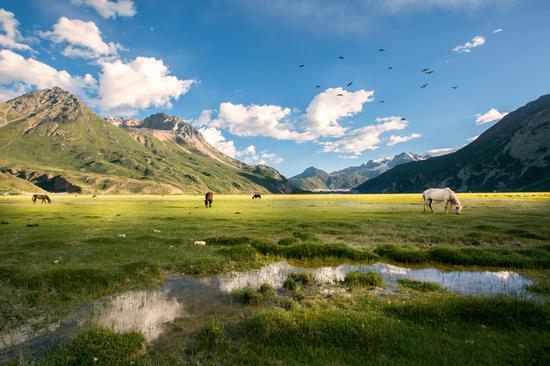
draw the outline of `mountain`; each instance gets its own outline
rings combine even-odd
[[[420,192],[429,187],[449,187],[458,191],[490,192],[495,191],[550,191],[550,95],[545,95],[534,101],[529,103],[506,116],[468,145],[453,153],[423,161],[400,165],[357,187],[358,191],[364,193],[399,192]]]
[[[289,182],[298,189],[312,191],[349,190],[361,184],[367,180],[376,177],[382,173],[398,165],[413,161],[427,160],[430,156],[424,156],[414,153],[408,153],[404,152],[396,156],[374,160],[370,160],[366,163],[356,166],[349,167],[341,170],[330,173],[324,171],[313,167],[308,168],[303,172],[289,179]]]
[[[274,169],[266,166],[251,166],[226,156],[207,143],[201,134],[190,125],[177,117],[160,113],[149,116],[143,120],[110,118],[104,121],[74,95],[57,87],[31,92],[0,105],[0,172],[28,181],[48,191],[73,192],[146,193],[202,193],[208,190],[226,193],[279,192],[290,192],[291,188],[286,179]]]

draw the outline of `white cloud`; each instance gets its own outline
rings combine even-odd
[[[355,92],[349,92],[339,87],[337,88],[330,88],[315,96],[307,108],[305,118],[301,125],[307,130],[307,134],[313,138],[324,137],[336,137],[344,135],[348,129],[340,125],[339,121],[343,118],[349,117],[361,112],[365,103],[372,101],[373,91],[359,90]]]
[[[281,163],[283,159],[272,153],[266,151],[256,152],[256,149],[254,145],[250,145],[244,149],[240,151],[235,146],[234,141],[228,140],[224,137],[221,131],[213,127],[203,127],[199,129],[207,142],[223,153],[233,158],[240,159],[246,163],[255,165],[260,164],[268,165]]]
[[[472,40],[471,42],[467,42],[461,45],[456,46],[453,50],[454,52],[459,53],[470,53],[472,49],[481,46],[485,44],[486,42],[485,38],[481,36],[475,36]]]
[[[359,155],[338,155],[337,158],[342,159],[358,159],[359,157]]]
[[[235,159],[237,152],[237,150],[233,141],[228,141],[223,135],[221,131],[213,127],[203,127],[198,130],[204,137],[207,142],[214,147],[223,153]]]
[[[38,88],[49,88],[57,86],[83,96],[86,90],[95,88],[96,84],[96,80],[88,73],[83,77],[73,76],[64,70],[58,70],[33,58],[26,58],[10,50],[0,50],[0,84],[20,83],[25,86],[35,86]]]
[[[209,125],[215,127],[222,128],[226,128],[233,134],[239,136],[263,136],[283,140],[302,140],[304,136],[300,133],[292,130],[292,123],[286,121],[291,113],[291,108],[286,108],[276,105],[252,105],[246,106],[242,104],[235,104],[228,102],[220,103],[219,111],[217,119],[210,121]]]
[[[391,135],[389,140],[387,144],[389,146],[391,146],[414,139],[422,137],[422,135],[417,133],[413,133],[409,135],[401,135],[403,136],[397,135]]]
[[[451,147],[447,148],[442,148],[432,149],[427,151],[427,154],[433,157],[435,157],[444,155],[455,152],[463,147],[464,147],[464,145],[460,145],[460,146]]]
[[[476,117],[476,124],[480,125],[500,120],[505,117],[508,113],[498,111],[496,108],[491,108],[488,112],[481,114],[477,114]]]
[[[242,159],[245,163],[255,165],[261,164],[262,165],[274,165],[282,163],[283,159],[275,154],[264,151],[257,153],[254,145],[251,145],[241,151],[237,152],[236,157]]]
[[[472,142],[476,140],[479,136],[480,135],[477,135],[466,139],[467,142]]]
[[[29,88],[28,86],[22,83],[13,83],[13,85],[8,86],[4,87],[0,87],[0,103],[2,103],[9,100],[19,96],[28,92]]]
[[[133,61],[126,63],[119,60],[101,63],[102,69],[100,76],[98,92],[99,98],[97,105],[104,111],[123,111],[130,114],[138,109],[166,106],[171,108],[171,99],[177,99],[182,95],[186,94],[190,88],[197,81],[193,80],[181,80],[174,76],[169,74],[169,70],[162,60],[148,57],[137,57]]]
[[[503,29],[499,28],[492,31],[493,34],[499,33],[503,31]]]
[[[52,32],[41,32],[42,36],[50,39],[56,43],[62,43],[66,42],[70,44],[63,51],[63,55],[71,57],[96,58],[104,56],[116,55],[119,49],[123,49],[121,45],[113,42],[107,43],[102,39],[101,32],[95,23],[91,21],[88,22],[76,19],[70,19],[66,17],[61,17],[53,27]]]
[[[19,23],[15,17],[14,13],[8,11],[4,9],[0,8],[0,46],[7,48],[21,50],[31,50],[31,47],[23,43],[24,39],[18,29]]]
[[[132,17],[137,13],[135,5],[132,0],[71,0],[72,3],[76,5],[84,5],[89,6],[93,8],[104,18],[116,18],[117,16],[126,17]]]
[[[349,131],[344,137],[338,140],[319,143],[323,146],[322,151],[327,152],[349,153],[355,155],[360,155],[366,150],[376,150],[379,146],[381,134],[394,130],[401,130],[407,127],[408,123],[397,116],[390,117],[378,118],[375,120],[380,124],[367,126]]]

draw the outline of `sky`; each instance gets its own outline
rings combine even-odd
[[[0,5],[0,103],[32,90],[59,86],[78,95],[101,116],[144,117],[157,111],[177,115],[199,129],[210,143],[227,154],[251,164],[268,164],[290,177],[313,165],[328,172],[406,151],[435,156],[455,151],[481,134],[508,113],[550,91],[550,3],[546,0],[363,0],[332,1],[318,0],[204,0],[200,1],[78,0],[1,0]]]

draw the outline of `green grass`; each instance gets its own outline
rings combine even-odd
[[[80,334],[69,344],[52,352],[44,357],[38,362],[38,366],[66,366],[99,365],[111,366],[122,365],[146,365],[150,364],[145,339],[140,333],[135,332],[121,333],[117,333],[107,329],[99,328],[95,328]]]
[[[201,196],[91,196],[52,195],[52,205],[32,205],[29,196],[0,197],[0,313],[0,332],[16,327],[31,319],[55,320],[78,306],[121,291],[154,287],[170,276],[201,275],[254,268],[282,259],[322,262],[326,260],[349,261],[391,260],[406,263],[420,263],[503,266],[513,269],[528,268],[544,281],[548,279],[550,235],[547,219],[550,213],[550,194],[465,194],[459,196],[466,204],[463,215],[423,214],[419,195],[329,195],[263,196],[261,200],[252,201],[249,196],[217,196],[213,209],[204,209]],[[337,294],[327,299],[321,296],[312,299],[317,290],[311,285],[311,291],[298,291],[291,299],[262,301],[252,309],[267,307],[290,309],[288,315],[282,310],[270,310],[277,319],[289,316],[301,325],[305,337],[326,328],[308,330],[305,318],[347,323],[343,318],[356,316],[386,326],[380,350],[374,348],[364,352],[379,363],[405,361],[396,353],[384,354],[391,341],[404,356],[421,363],[420,354],[434,355],[438,346],[465,363],[473,363],[471,356],[459,352],[459,347],[472,347],[464,340],[475,339],[474,355],[488,357],[499,342],[508,345],[509,350],[495,356],[497,361],[523,363],[530,357],[542,359],[540,340],[549,335],[539,327],[524,323],[516,327],[476,328],[474,321],[452,321],[452,336],[443,328],[430,325],[430,314],[439,312],[435,307],[426,316],[410,309],[386,310],[397,305],[375,302],[364,308],[364,295],[353,297],[354,303]],[[249,348],[235,353],[233,365],[241,356],[258,363],[275,363],[279,359],[293,363],[312,363],[314,355],[331,364],[365,361],[367,356],[341,352],[340,346],[300,344],[286,357],[287,348],[278,345],[279,337],[272,344],[233,339],[231,326],[224,323],[223,332],[229,345],[242,343]],[[430,297],[417,304],[420,309],[434,300],[443,310],[439,319],[458,319],[451,305],[437,299],[451,295],[431,292]],[[363,333],[357,328],[358,335],[368,337],[374,343],[376,333]],[[420,336],[418,350],[414,352],[412,338]],[[405,296],[423,297],[423,291],[408,292]],[[415,322],[401,314],[413,314],[423,321]],[[207,240],[205,247],[192,245],[197,240]],[[431,349],[428,336],[437,338]],[[392,337],[389,328],[401,333]],[[441,355],[435,355],[433,360],[444,361]],[[253,353],[259,347],[263,347],[257,357]],[[347,333],[334,325],[333,331]],[[518,351],[517,343],[527,347]],[[425,327],[431,327],[424,337]],[[203,361],[209,357],[197,356]],[[525,316],[516,312],[514,317]]]
[[[547,280],[542,280],[538,281],[533,284],[528,286],[527,289],[528,290],[534,293],[545,296],[550,296],[550,280],[545,279]]]
[[[344,284],[351,287],[384,287],[385,284],[381,275],[373,272],[350,272],[346,274],[346,275],[343,281]]]
[[[550,269],[550,245],[539,246],[528,249],[484,249],[462,248],[450,248],[446,247],[432,248],[425,250],[411,249],[390,245],[378,247],[375,252],[381,256],[398,262],[409,263],[439,263],[455,265],[474,265],[507,267],[522,268],[533,268]]]
[[[326,302],[322,305],[312,305],[294,308],[289,311],[277,309],[261,311],[236,324],[213,328],[209,326],[202,332],[209,335],[208,341],[204,342],[204,336],[195,343],[189,363],[217,364],[221,362],[228,365],[279,364],[299,365],[304,364],[330,365],[337,364],[410,364],[429,365],[452,364],[457,365],[546,364],[550,359],[546,340],[550,334],[548,305],[534,304],[512,299],[456,298],[435,298],[421,297],[415,300],[390,302],[373,299],[360,301],[350,299],[347,303]]]
[[[419,291],[425,292],[436,291],[444,291],[443,287],[435,283],[430,282],[414,280],[403,278],[397,281],[400,286],[404,288]]]

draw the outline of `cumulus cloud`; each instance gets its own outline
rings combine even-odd
[[[0,8],[0,46],[11,49],[22,50],[31,50],[31,47],[26,44],[22,43],[24,39],[18,29],[19,23],[15,17],[14,13],[8,11],[4,9]]]
[[[409,135],[401,135],[403,136],[397,135],[391,135],[387,144],[389,146],[391,146],[414,139],[422,137],[422,135],[417,133],[413,133]]]
[[[498,111],[496,108],[491,108],[488,112],[481,114],[477,114],[476,117],[476,124],[480,125],[496,121],[498,121],[505,117],[508,113]]]
[[[221,131],[213,127],[203,127],[198,130],[204,137],[207,142],[214,147],[223,153],[231,157],[235,158],[237,154],[237,150],[233,141],[228,141],[223,135]]]
[[[314,97],[307,108],[305,118],[302,124],[311,138],[326,137],[330,136],[335,137],[342,136],[348,129],[342,126],[338,123],[342,118],[349,117],[361,112],[365,103],[372,101],[373,91],[360,90],[355,92],[349,92],[339,87],[337,88],[330,88]]]
[[[349,131],[345,136],[338,140],[321,142],[322,147],[322,151],[326,152],[349,153],[355,155],[360,155],[367,150],[374,150],[379,147],[380,137],[383,133],[395,130],[401,130],[407,127],[407,121],[402,121],[401,117],[395,116],[390,117],[376,118],[377,125],[370,125]]]
[[[63,55],[71,57],[95,58],[118,54],[118,50],[123,48],[120,44],[112,42],[106,43],[102,38],[101,32],[95,23],[91,21],[88,22],[76,19],[70,19],[66,17],[61,17],[53,27],[52,31],[48,32],[41,32],[42,36],[51,40],[56,43],[66,43],[70,44],[63,50]]]
[[[83,77],[74,76],[63,70],[58,70],[31,57],[26,58],[10,50],[0,50],[0,84],[8,84],[17,83],[22,87],[26,88],[32,86],[39,88],[49,88],[57,86],[80,95],[85,95],[87,90],[95,88],[96,84],[96,80],[88,73]]]
[[[13,84],[5,86],[0,87],[0,103],[2,103],[9,100],[19,96],[27,92],[29,88],[28,86],[22,83],[13,83]]]
[[[97,104],[102,110],[128,114],[134,113],[139,109],[164,106],[171,107],[171,99],[177,99],[188,92],[192,85],[197,82],[193,80],[180,80],[176,76],[170,75],[169,70],[162,60],[148,57],[138,57],[127,63],[118,60],[111,62],[105,62],[101,64],[102,70],[100,74],[98,92],[99,96]]]
[[[486,42],[485,38],[481,36],[475,36],[472,40],[471,42],[467,42],[461,45],[456,46],[453,50],[453,52],[458,53],[470,53],[472,49],[481,46],[485,44]]]
[[[85,5],[93,8],[104,18],[116,18],[117,16],[126,17],[132,17],[137,13],[135,5],[132,0],[71,0],[72,3],[76,5]]]
[[[300,133],[292,130],[293,124],[287,120],[291,112],[291,108],[286,108],[276,105],[256,105],[254,104],[246,106],[242,104],[235,104],[228,102],[220,103],[218,118],[209,122],[210,126],[221,128],[227,128],[229,132],[237,136],[261,136],[270,137],[281,140],[302,140],[304,136]]]
[[[254,165],[261,164],[268,165],[281,163],[283,159],[272,153],[265,151],[257,152],[254,145],[250,145],[244,149],[239,151],[236,147],[234,141],[228,140],[225,137],[219,129],[212,127],[203,127],[199,129],[207,142],[223,153],[231,157],[244,161],[245,163]],[[201,115],[203,115],[205,111],[202,112]]]
[[[283,159],[275,154],[266,151],[256,152],[256,149],[254,145],[251,145],[241,151],[237,152],[236,157],[244,161],[245,163],[255,165],[261,164],[262,165],[274,165],[282,163]]]

